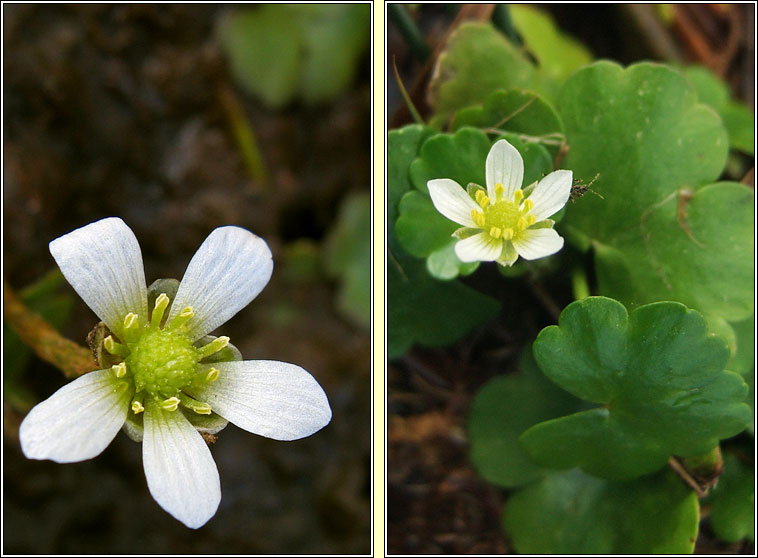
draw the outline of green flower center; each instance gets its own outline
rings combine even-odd
[[[125,360],[127,368],[133,374],[136,392],[144,390],[154,396],[161,395],[167,398],[175,396],[193,380],[199,361],[198,350],[194,347],[187,336],[172,330],[155,329],[147,327],[137,342],[130,347],[130,354]]]
[[[471,215],[476,225],[488,233],[491,237],[498,239],[511,240],[536,222],[535,216],[530,213],[534,205],[532,201],[528,199],[524,200],[522,190],[516,190],[512,199],[506,199],[502,197],[504,190],[502,184],[497,184],[495,188],[496,198],[493,202],[483,190],[478,190],[475,196],[476,201],[482,210],[472,210]]]
[[[211,407],[207,404],[196,400],[183,392],[187,387],[215,381],[218,377],[219,370],[209,365],[202,365],[202,360],[226,347],[229,337],[219,337],[204,346],[195,346],[185,324],[195,315],[191,307],[186,307],[168,323],[163,323],[164,314],[170,301],[164,293],[157,297],[148,323],[143,323],[136,314],[130,313],[124,318],[123,345],[109,335],[103,343],[106,350],[121,361],[112,367],[115,376],[133,385],[135,395],[132,401],[131,409],[136,415],[144,411],[145,398],[150,397],[166,410],[175,411],[179,404],[199,414],[211,414]]]

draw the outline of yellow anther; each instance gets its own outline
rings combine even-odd
[[[212,382],[218,379],[219,375],[219,370],[215,368],[211,368],[207,373],[205,378],[206,382]]]
[[[492,227],[489,232],[489,235],[493,238],[497,239],[501,237],[502,233],[501,229],[500,229],[496,227]]]
[[[192,306],[187,306],[177,315],[173,319],[171,323],[171,328],[177,328],[184,324],[187,321],[194,316],[194,312]]]
[[[129,349],[125,346],[115,341],[112,335],[108,335],[103,341],[103,345],[106,350],[111,354],[125,358],[129,355]]]
[[[482,190],[477,190],[475,197],[476,201],[483,209],[489,205],[490,201],[486,193]]]
[[[201,359],[205,358],[221,350],[227,346],[229,342],[230,338],[226,336],[220,336],[204,346],[199,348],[198,351]]]
[[[174,396],[167,399],[159,403],[161,408],[167,411],[175,411],[178,407],[180,400],[178,397]]]
[[[527,220],[528,226],[529,226],[533,225],[536,221],[536,217],[533,215],[529,215],[527,216]]]
[[[499,200],[502,196],[504,192],[504,188],[502,184],[503,183],[497,183],[495,186],[495,190],[496,200]]]
[[[505,228],[503,229],[502,238],[505,240],[510,240],[514,237],[514,232],[512,228]]]
[[[124,334],[123,336],[127,342],[135,342],[139,337],[139,332],[140,324],[139,319],[137,314],[129,312],[124,319]]]
[[[534,202],[530,199],[526,199],[524,202],[523,207],[525,211],[530,211],[532,210],[534,206]]]
[[[179,397],[183,406],[189,409],[198,414],[209,415],[212,410],[210,405],[206,403],[198,401],[191,397],[181,392],[180,391]]]
[[[520,232],[526,229],[528,225],[527,220],[522,216],[523,217],[519,217],[517,224],[517,228]]]
[[[160,326],[162,320],[166,309],[170,301],[169,297],[165,293],[161,293],[156,299],[155,302],[154,309],[151,316],[151,326],[156,328]]]
[[[517,189],[514,193],[514,202],[517,204],[523,199],[524,195],[522,190],[521,189]]]
[[[121,378],[125,376],[127,371],[126,363],[122,362],[120,363],[112,366],[112,370],[117,378]]]
[[[132,400],[131,408],[134,414],[139,414],[143,412],[144,412],[144,407],[142,403],[140,401],[134,400],[133,402]]]

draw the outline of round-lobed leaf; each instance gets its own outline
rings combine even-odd
[[[479,474],[490,482],[508,488],[521,486],[544,476],[549,471],[535,464],[524,452],[517,441],[523,431],[536,423],[579,410],[584,402],[571,396],[547,380],[539,370],[530,351],[525,351],[520,363],[520,372],[494,378],[481,388],[474,399],[468,422],[470,445],[470,457]]]
[[[599,404],[596,408],[534,425],[521,436],[521,443],[531,458],[544,466],[562,468],[580,467],[590,474],[613,479],[629,479],[652,472],[664,466],[671,455],[692,456],[708,452],[722,439],[736,435],[746,427],[753,414],[744,402],[748,387],[738,374],[723,369],[730,355],[726,344],[721,338],[708,334],[705,322],[700,314],[674,302],[659,302],[639,307],[629,315],[618,301],[602,297],[590,297],[571,304],[562,312],[558,326],[549,326],[539,334],[533,346],[536,361],[547,377],[577,397]]]
[[[698,530],[699,512],[697,497],[673,472],[667,471],[628,482],[614,482],[591,477],[577,470],[547,475],[543,479],[520,490],[507,501],[503,517],[503,525],[517,551],[523,554],[627,554],[631,555],[654,554],[692,554]]]

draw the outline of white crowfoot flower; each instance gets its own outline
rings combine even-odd
[[[221,336],[205,344],[204,336],[243,309],[267,285],[273,271],[272,255],[265,241],[241,227],[228,226],[215,229],[200,247],[187,268],[172,304],[165,292],[159,295],[149,310],[141,251],[135,236],[120,218],[105,218],[51,241],[50,250],[69,283],[112,332],[102,345],[117,363],[111,368],[90,372],[76,379],[33,408],[22,423],[19,434],[22,450],[29,459],[48,459],[65,464],[97,457],[110,443],[128,418],[143,417],[143,464],[150,493],[165,510],[190,528],[199,528],[215,514],[221,498],[219,474],[206,442],[187,417],[216,413],[247,431],[278,440],[292,440],[309,436],[330,422],[332,414],[325,392],[310,374],[294,364],[272,361],[203,362],[226,347],[230,338]]]
[[[552,227],[555,222],[547,218],[558,212],[566,203],[572,189],[572,172],[567,170],[557,170],[544,177],[526,198],[521,188],[524,168],[521,154],[509,143],[503,138],[493,145],[486,159],[486,190],[477,187],[473,199],[457,182],[446,178],[430,180],[427,184],[433,204],[442,215],[464,227],[453,233],[460,239],[455,246],[456,255],[462,262],[495,261],[504,266],[512,266],[519,256],[529,260],[537,259],[553,254],[562,248],[564,241]]]

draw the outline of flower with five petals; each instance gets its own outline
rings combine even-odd
[[[296,365],[275,361],[219,361],[218,354],[228,346],[228,337],[209,338],[207,334],[231,318],[257,296],[269,280],[273,269],[272,254],[263,240],[241,227],[229,226],[214,229],[191,260],[172,302],[164,292],[159,294],[149,309],[142,256],[136,237],[120,218],[107,218],[82,227],[52,241],[49,249],[67,280],[112,333],[102,343],[114,366],[82,375],[33,408],[22,422],[19,433],[22,450],[27,458],[52,460],[61,463],[77,462],[98,456],[121,430],[141,417],[143,464],[149,490],[160,506],[188,527],[199,528],[215,514],[221,498],[220,478],[209,448],[194,423],[212,413],[224,424],[226,419],[244,430],[278,440],[294,440],[313,434],[331,421],[331,409],[323,389],[309,373]]]
[[[504,266],[512,266],[520,256],[529,261],[554,254],[562,248],[564,241],[553,228],[554,222],[548,218],[557,212],[566,204],[572,189],[572,172],[567,170],[556,170],[539,181],[527,197],[521,189],[524,171],[523,161],[519,152],[506,140],[502,139],[494,144],[486,159],[486,190],[480,187],[474,189],[474,198],[456,182],[446,178],[430,180],[427,185],[434,206],[442,215],[463,226],[453,234],[460,239],[455,246],[456,255],[462,262],[495,261]]]

